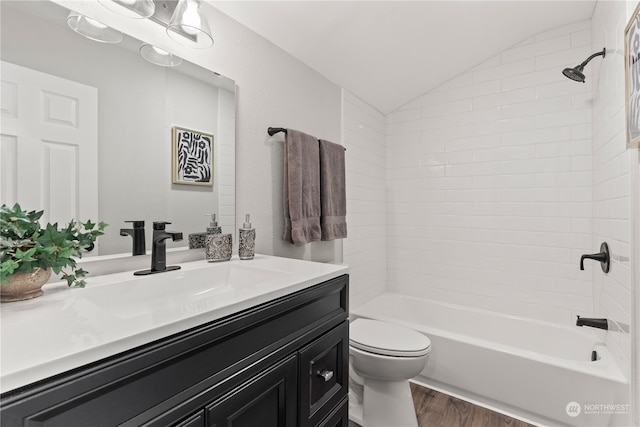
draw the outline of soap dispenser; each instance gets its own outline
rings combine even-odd
[[[218,224],[216,220],[216,213],[210,214],[204,214],[207,216],[211,216],[211,221],[209,227],[206,228],[206,232],[193,233],[189,234],[189,249],[193,249],[204,248],[206,245],[206,239],[208,235],[221,234],[222,230]]]
[[[246,214],[245,222],[242,228],[239,229],[239,258],[242,260],[249,260],[254,258],[255,252],[255,229],[251,228],[250,215]]]
[[[216,214],[212,212],[211,216],[211,220],[210,225],[206,230],[207,234],[221,234],[222,230],[220,226],[218,226],[218,224],[216,220]]]

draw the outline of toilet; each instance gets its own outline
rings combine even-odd
[[[350,323],[349,356],[349,416],[350,420],[364,427],[418,427],[408,380],[416,376],[423,370],[431,348],[431,343],[428,337],[412,329],[398,325],[375,320],[359,318]]]

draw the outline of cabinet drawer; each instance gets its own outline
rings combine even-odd
[[[348,321],[345,322],[328,332],[299,351],[300,363],[300,409],[301,425],[316,425],[348,394]]]

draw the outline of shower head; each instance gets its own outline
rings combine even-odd
[[[580,64],[574,68],[566,68],[562,71],[563,75],[564,75],[570,79],[579,82],[585,82],[585,76],[582,72],[584,67],[583,68]]]
[[[591,60],[597,56],[601,56],[605,57],[606,53],[606,48],[603,48],[602,52],[598,52],[593,54],[580,64],[573,68],[565,68],[562,72],[565,76],[572,80],[585,83],[585,76],[583,73],[584,68]]]

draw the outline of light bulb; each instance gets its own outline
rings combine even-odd
[[[186,46],[198,48],[209,48],[213,43],[213,39],[206,18],[200,15],[201,11],[201,4],[199,0],[180,0],[167,27],[167,34],[175,41]]]
[[[194,1],[187,0],[187,7],[184,13],[183,18],[182,25],[183,29],[186,33],[195,36],[200,32],[197,30],[201,25],[201,19],[198,10],[198,4]]]
[[[96,41],[107,43],[117,43],[122,41],[123,37],[121,33],[96,20],[74,12],[70,12],[67,18],[67,23],[72,30],[83,36]]]
[[[152,46],[152,48],[157,54],[165,56],[169,55],[169,52],[166,51],[162,49],[155,47],[157,46]]]
[[[149,44],[143,44],[140,49],[140,53],[144,59],[156,65],[167,67],[174,67],[179,65],[183,62],[181,58],[174,55],[169,52],[162,49]]]
[[[92,26],[98,29],[102,29],[101,30],[108,28],[107,26],[95,20],[85,16],[84,18],[88,24],[89,23]]]

